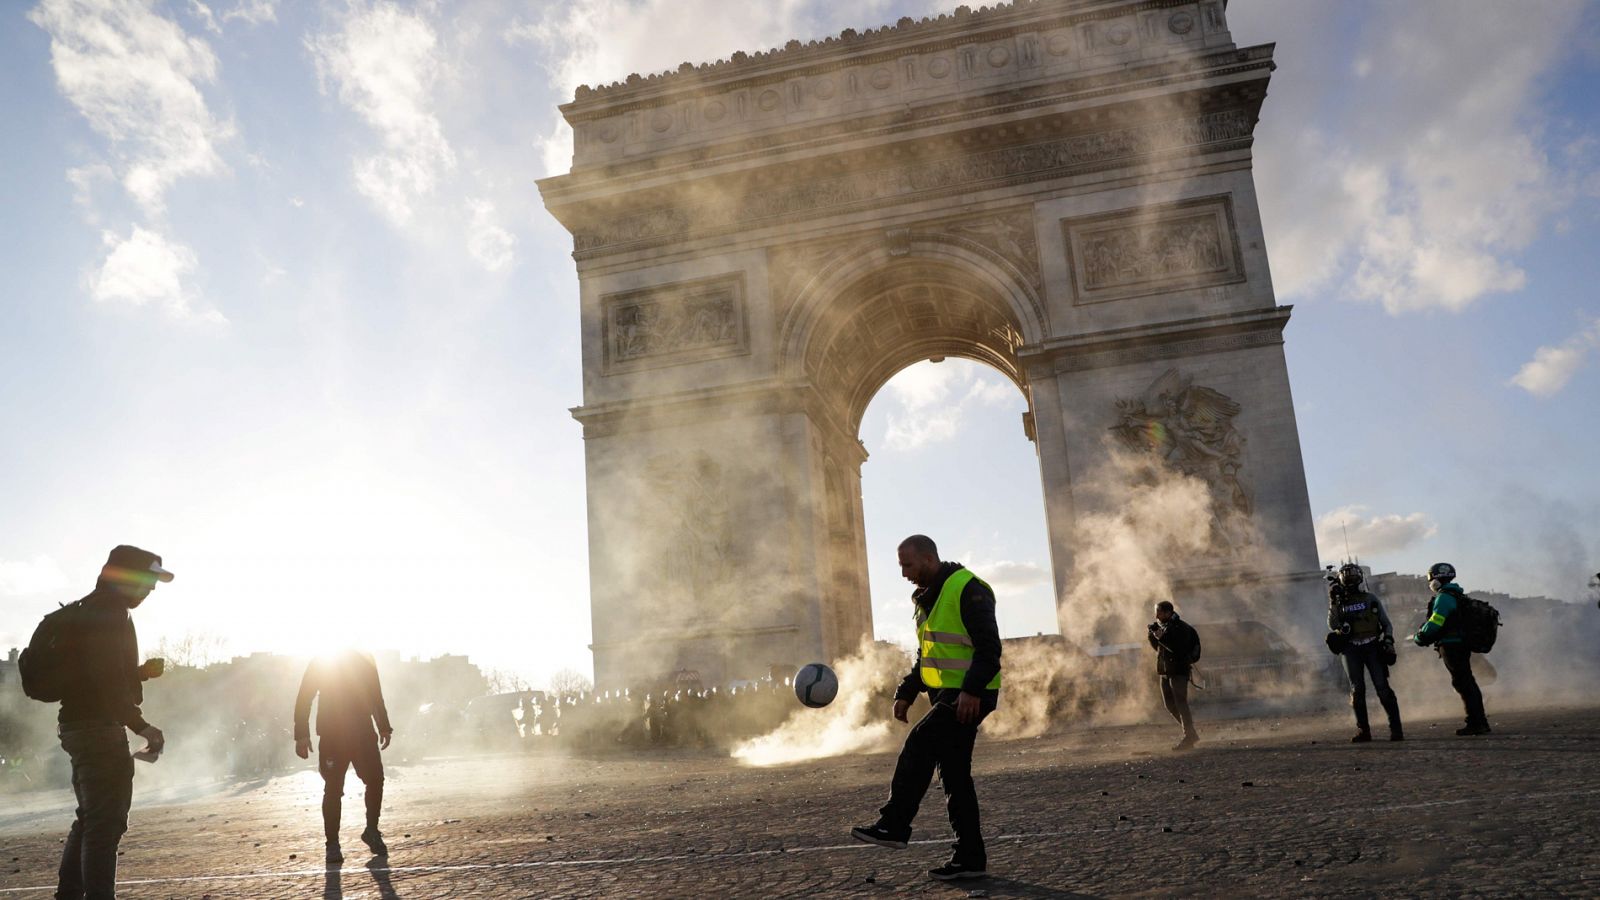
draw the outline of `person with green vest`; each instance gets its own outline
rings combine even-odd
[[[957,839],[949,862],[928,872],[934,879],[946,881],[986,876],[987,856],[981,832],[978,800],[971,772],[973,750],[980,722],[996,708],[1001,684],[1001,648],[992,589],[959,563],[941,561],[933,539],[915,534],[898,545],[898,560],[902,575],[917,586],[912,596],[919,649],[914,665],[895,693],[893,715],[900,722],[908,722],[908,710],[919,694],[927,692],[932,708],[909,732],[897,762],[889,798],[875,824],[851,829],[858,840],[902,850],[908,845],[913,820],[937,767],[946,796],[949,819]]]
[[[1452,686],[1464,702],[1466,719],[1465,726],[1455,732],[1459,736],[1471,736],[1491,733],[1484,706],[1482,694],[1471,669],[1471,651],[1463,641],[1457,607],[1465,592],[1454,580],[1457,572],[1450,563],[1436,563],[1428,569],[1429,587],[1435,593],[1429,604],[1428,617],[1423,626],[1412,638],[1418,646],[1435,645],[1451,677]]]
[[[1329,590],[1330,605],[1327,623],[1330,631],[1339,635],[1342,647],[1340,651],[1352,687],[1351,702],[1359,732],[1352,739],[1353,744],[1372,741],[1366,702],[1366,683],[1368,673],[1375,691],[1387,717],[1391,741],[1403,741],[1403,730],[1397,698],[1388,681],[1388,668],[1394,658],[1393,626],[1379,598],[1363,588],[1364,574],[1359,564],[1348,562],[1341,566]]]

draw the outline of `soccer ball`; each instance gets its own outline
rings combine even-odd
[[[820,663],[811,663],[800,668],[795,676],[794,683],[796,696],[804,706],[815,708],[821,708],[832,702],[838,691],[838,678],[830,667]]]

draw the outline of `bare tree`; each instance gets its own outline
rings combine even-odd
[[[156,645],[153,655],[164,659],[172,666],[199,668],[221,660],[225,642],[221,636],[211,632],[187,632],[180,636],[163,635]]]
[[[531,689],[529,683],[520,674],[504,669],[489,669],[485,674],[489,692],[495,694],[527,691]]]
[[[550,693],[558,695],[591,691],[593,685],[589,678],[571,668],[564,668],[551,675],[548,681],[548,689]]]

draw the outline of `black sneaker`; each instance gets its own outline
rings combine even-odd
[[[1389,740],[1392,742],[1399,742],[1404,741],[1403,731],[1396,729],[1395,730],[1391,730]]]
[[[325,847],[325,862],[328,864],[339,864],[343,862],[344,858],[339,844],[334,842],[328,842]]]
[[[1351,743],[1364,743],[1373,741],[1370,731],[1366,730],[1361,730],[1351,739]]]
[[[1193,747],[1199,740],[1198,735],[1190,734],[1183,738],[1176,744],[1172,748],[1173,751],[1185,751]]]
[[[911,832],[909,828],[897,830],[888,828],[880,822],[871,826],[858,826],[851,829],[851,835],[861,841],[895,849],[906,849]]]
[[[388,856],[388,850],[380,832],[374,827],[368,826],[359,837],[369,848],[375,856]]]
[[[1459,729],[1455,732],[1457,736],[1469,736],[1491,734],[1491,729],[1486,722],[1481,724],[1470,724]]]
[[[953,860],[942,866],[929,870],[930,877],[936,880],[947,881],[982,878],[987,877],[986,866],[975,866]]]

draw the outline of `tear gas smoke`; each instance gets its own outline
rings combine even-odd
[[[782,725],[769,733],[737,744],[731,754],[734,759],[751,766],[774,766],[851,753],[884,750],[892,745],[888,711],[895,686],[911,662],[904,651],[889,645],[867,642],[855,653],[834,665],[840,684],[839,696],[828,707],[817,709],[797,708]]]

